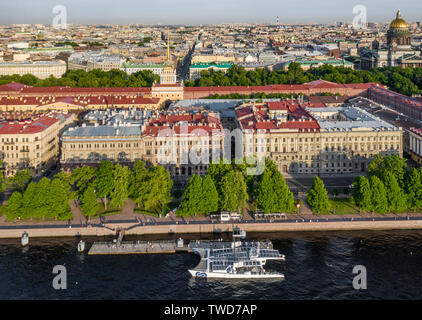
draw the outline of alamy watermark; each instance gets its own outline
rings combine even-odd
[[[353,269],[353,274],[357,274],[356,275],[353,279],[352,284],[354,289],[357,290],[366,290],[367,288],[367,271],[365,266],[361,265],[355,265]]]
[[[53,28],[58,29],[66,29],[67,27],[67,10],[65,6],[63,5],[57,5],[53,7],[52,12],[52,13],[56,15],[53,18],[52,24]]]
[[[167,128],[160,130],[157,136],[157,140],[160,146],[157,150],[157,160],[161,165],[176,164],[185,165],[189,164],[196,165],[203,164],[208,165],[212,163],[220,163],[222,159],[224,163],[229,163],[233,157],[235,164],[244,164],[247,166],[246,171],[246,175],[260,175],[264,172],[265,164],[265,153],[267,145],[265,130],[258,130],[254,132],[243,131],[238,128],[231,131],[227,129],[210,129],[196,128],[190,131],[188,124],[182,124],[177,127],[177,131],[173,128]]]
[[[53,278],[52,285],[55,290],[66,290],[67,288],[67,270],[65,266],[63,265],[55,265],[53,268],[52,273],[57,275]]]
[[[354,5],[353,11],[352,11],[355,15],[352,22],[353,28],[358,30],[367,28],[367,10],[366,6],[362,5],[356,5],[355,7]]]

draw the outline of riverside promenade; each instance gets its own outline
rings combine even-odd
[[[26,224],[25,222],[0,224],[0,238],[20,238],[23,232],[27,232],[30,237],[74,237],[79,235],[88,237],[95,236],[115,236],[118,231],[124,229],[126,236],[133,235],[174,234],[179,235],[193,233],[213,233],[232,232],[234,227],[238,227],[248,232],[292,232],[325,231],[372,230],[417,229],[422,229],[422,214],[415,214],[411,215],[368,216],[362,215],[349,217],[330,215],[325,216],[303,215],[292,215],[285,219],[267,220],[269,219],[257,220],[249,217],[240,221],[220,223],[208,220],[202,217],[187,219],[179,218],[143,219],[135,215],[133,219],[120,220],[112,219],[99,223],[95,222],[77,225],[66,223],[57,224],[53,223],[48,224]]]

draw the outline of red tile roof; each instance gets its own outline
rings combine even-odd
[[[224,135],[224,129],[219,119],[210,115],[196,114],[179,114],[175,115],[161,114],[158,119],[152,119],[146,126],[143,132],[144,135],[169,135],[172,129],[174,134],[186,133],[182,131],[182,126],[189,134],[202,135],[220,134]],[[183,126],[183,123],[187,123],[187,125]]]
[[[0,124],[0,134],[31,134],[41,132],[43,131],[58,121],[59,121],[60,117],[66,117],[66,118],[71,116],[71,114],[52,113],[52,114],[45,115],[28,121],[13,121],[15,122],[1,121]]]
[[[264,130],[269,131],[279,129],[295,129],[302,132],[309,130],[319,130],[320,128],[317,122],[297,101],[283,100],[282,102],[278,102],[272,106],[276,108],[271,110],[287,110],[288,118],[284,121],[278,122],[274,119],[271,119],[268,113],[270,109],[269,106],[270,102],[266,105],[256,105],[258,106],[244,105],[236,108],[236,116],[241,126],[242,130],[251,130],[255,131],[260,130]]]

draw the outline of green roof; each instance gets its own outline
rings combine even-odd
[[[26,51],[64,51],[73,50],[73,47],[54,47],[52,48],[31,48],[23,49]]]
[[[294,61],[294,62],[305,65],[321,64],[340,65],[353,65],[353,63],[345,60],[297,60],[299,61]],[[286,64],[289,65],[290,63],[290,62]]]
[[[164,67],[164,64],[153,64],[143,63],[145,64],[139,63],[140,64],[136,63],[124,62],[121,67],[124,68],[138,68],[142,69],[153,68],[160,68]]]
[[[192,68],[196,68],[200,69],[213,67],[218,68],[230,68],[233,64],[234,63],[227,62],[223,62],[221,63],[199,63],[193,64],[189,67]]]

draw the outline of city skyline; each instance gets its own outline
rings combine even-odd
[[[286,1],[264,0],[259,2],[248,0],[241,2],[228,2],[217,0],[211,3],[203,1],[181,0],[176,1],[160,0],[152,2],[127,0],[118,3],[108,0],[103,1],[92,0],[88,3],[78,0],[65,0],[60,2],[49,0],[37,3],[26,0],[18,0],[13,2],[5,2],[0,4],[0,25],[17,24],[51,24],[55,15],[52,11],[55,6],[64,5],[67,11],[67,23],[72,24],[135,24],[156,25],[175,24],[188,25],[230,23],[248,23],[267,24],[276,23],[276,17],[279,17],[280,24],[302,24],[344,22],[352,22],[357,14],[353,13],[353,8],[357,5],[364,5],[367,9],[368,21],[379,22],[386,22],[391,21],[393,13],[400,9],[408,22],[421,20],[418,14],[422,9],[422,3],[418,1],[409,1],[399,4],[394,1],[362,1],[353,3],[343,0],[334,1],[330,0],[317,3],[313,1],[299,0],[292,3]]]

